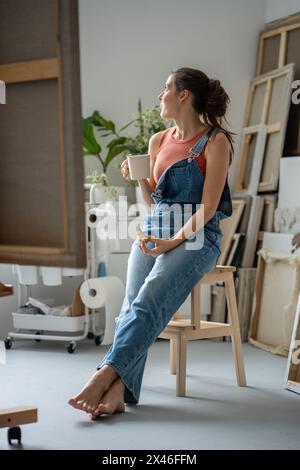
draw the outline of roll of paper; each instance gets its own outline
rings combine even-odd
[[[83,282],[80,288],[80,297],[85,306],[91,309],[98,309],[104,307],[105,309],[105,331],[103,340],[101,344],[105,345],[110,344],[113,342],[115,327],[115,319],[119,314],[124,299],[125,291],[124,285],[118,277],[114,276],[107,276],[99,278],[92,278]]]
[[[108,216],[107,210],[104,208],[99,208],[95,207],[97,208],[92,208],[87,211],[87,223],[88,227],[92,228],[96,228],[99,222]]]

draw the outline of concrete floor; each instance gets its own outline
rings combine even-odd
[[[81,388],[94,371],[97,364],[106,351],[106,347],[96,347],[93,342],[89,340],[79,343],[76,353],[71,355],[66,352],[63,343],[46,342],[36,343],[29,341],[16,343],[15,348],[7,352],[7,364],[0,367],[0,408],[33,404],[39,408],[39,422],[22,427],[24,449],[180,449],[300,449],[300,395],[287,391],[282,387],[287,358],[273,355],[245,344],[244,349],[248,387],[242,388],[236,386],[230,343],[217,343],[209,341],[195,341],[188,344],[188,356],[187,398],[175,398],[175,377],[169,374],[168,364],[169,342],[162,340],[157,341],[149,352],[140,404],[128,407],[125,414],[106,417],[96,422],[91,422],[87,415],[68,406],[67,399]],[[8,449],[5,429],[0,429],[0,449]]]

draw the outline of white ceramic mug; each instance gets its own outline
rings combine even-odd
[[[134,180],[145,179],[150,178],[150,155],[148,154],[143,154],[139,155],[127,155],[127,158],[130,176],[132,180]]]

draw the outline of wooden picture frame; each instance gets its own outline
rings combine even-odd
[[[295,316],[293,329],[291,342],[289,352],[285,380],[285,388],[296,393],[300,394],[300,292],[297,306]]]
[[[287,123],[291,100],[292,84],[294,77],[294,64],[289,64],[281,68],[259,76],[251,81],[246,110],[244,127],[247,127],[262,124],[266,125],[267,131],[267,135],[263,160],[258,188],[259,192],[273,191],[277,190],[279,174],[279,160],[282,156]],[[241,173],[239,173],[239,179],[236,185],[240,186],[241,177]],[[246,158],[242,154],[242,161]]]
[[[260,231],[265,232],[272,232],[274,227],[274,218],[277,201],[277,194],[267,194],[263,196],[264,200],[264,203],[262,216],[260,228]]]
[[[242,136],[242,145],[241,158],[239,162],[238,176],[237,177],[235,187],[235,196],[238,197],[243,194],[256,195],[257,193],[265,149],[267,133],[267,127],[263,124],[253,126],[244,128]]]
[[[296,14],[268,23],[265,28],[260,34],[257,59],[256,75],[261,75],[275,69],[280,68],[289,63],[295,63],[295,80],[300,80],[300,56],[299,52],[300,32],[300,11]],[[300,154],[300,106],[292,103],[291,104],[283,154],[292,156]]]
[[[0,150],[1,154],[0,175],[0,263],[8,263],[82,268],[86,266],[86,258],[82,140],[78,20],[78,0],[48,0],[44,2],[33,0],[22,2],[15,0],[3,0],[0,5],[0,43],[7,45],[0,50],[0,79],[6,83],[6,104],[0,107]]]
[[[221,252],[220,256],[218,260],[218,264],[222,265],[226,264],[226,260],[230,250],[233,238],[236,232],[240,222],[243,212],[245,205],[245,201],[241,199],[232,199],[233,212],[231,216],[225,219],[221,220],[220,225],[223,235],[221,242]]]
[[[259,253],[255,293],[255,300],[251,319],[251,323],[249,335],[249,342],[254,345],[271,353],[287,356],[291,339],[293,318],[300,288],[300,257],[282,253],[276,253],[262,248]],[[280,295],[273,295],[280,290]]]
[[[233,237],[231,246],[228,255],[226,262],[227,265],[236,266],[238,266],[240,261],[242,248],[245,236],[245,234],[239,233],[235,233]]]
[[[242,267],[248,268],[253,267],[256,251],[257,246],[257,242],[259,238],[259,230],[261,223],[264,205],[264,196],[253,196],[252,201],[250,215],[246,233],[246,236],[242,264],[241,262]]]

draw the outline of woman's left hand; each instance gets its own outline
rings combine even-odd
[[[181,242],[181,240],[177,239],[168,239],[160,238],[152,236],[149,236],[143,240],[140,240],[140,248],[143,253],[149,254],[155,257],[162,253],[165,253],[178,246]],[[147,242],[148,242],[151,241],[155,244],[154,248],[150,249],[145,246]]]

